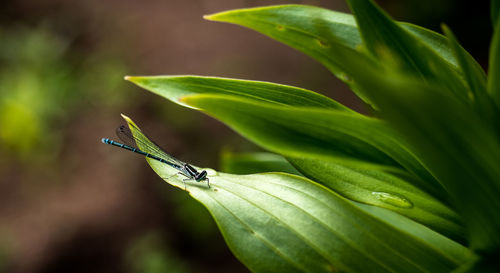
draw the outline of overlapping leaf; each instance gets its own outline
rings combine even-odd
[[[331,272],[335,271],[352,272],[448,272],[466,261],[470,255],[465,248],[417,224],[386,212],[357,206],[312,181],[294,175],[274,173],[251,175],[230,175],[211,171],[209,177],[212,187],[208,188],[206,184],[193,182],[188,184],[188,193],[206,206],[215,219],[226,241],[233,252],[248,268],[255,272]],[[158,161],[147,159],[151,166],[162,177],[171,176],[166,181],[175,186],[183,188],[181,178],[172,175],[178,171]],[[138,128],[131,120],[125,117],[134,135],[143,137]],[[148,147],[142,147],[138,146],[148,152]],[[433,242],[441,242],[436,247]],[[382,222],[381,217],[388,218]]]
[[[332,156],[340,156],[364,165],[368,163],[382,163],[362,156],[350,155],[338,151],[359,142],[358,132],[364,135],[364,139],[368,139],[366,152],[375,150],[368,143],[374,138],[386,148],[376,147],[376,151],[382,149],[381,156],[394,162],[390,164],[392,167],[400,165],[407,169],[411,173],[420,178],[416,180],[419,187],[443,200],[447,199],[445,192],[433,178],[407,150],[396,134],[381,122],[374,119],[370,119],[347,109],[328,98],[306,90],[276,84],[209,77],[179,76],[166,77],[162,76],[155,77],[126,77],[131,81],[174,102],[190,107],[178,99],[182,96],[201,94],[216,94],[236,96],[254,101],[258,104],[265,102],[282,106],[302,106],[313,107],[318,109],[307,108],[302,110],[308,118],[307,125],[313,129],[316,125],[316,120],[326,120],[330,114],[335,122],[330,124],[328,119],[323,127],[332,127],[326,134],[331,135],[331,140],[335,139],[336,143],[315,145],[317,151],[323,150],[322,154],[333,152]],[[286,154],[285,150],[296,154],[310,153],[307,151],[301,151],[305,140],[305,147],[311,147],[309,141],[302,136],[294,137],[291,130],[285,133],[277,133],[273,145],[259,143],[269,149]],[[334,132],[338,126],[349,128],[354,131],[347,134],[354,134],[354,138],[350,136],[338,138]],[[299,137],[302,141],[294,144],[298,151],[291,151],[287,148],[283,148],[281,142],[286,143],[298,140]],[[309,110],[327,111],[329,108],[334,111],[320,112],[309,118]],[[333,148],[324,150],[328,145],[338,147],[337,151]],[[273,133],[273,130],[266,128],[260,131]],[[305,128],[295,128],[294,131],[302,132]],[[295,121],[289,119],[290,126],[294,126]],[[243,116],[238,123],[250,117]],[[364,148],[359,148],[361,154],[365,153]],[[314,136],[314,129],[307,134]],[[248,110],[253,113],[258,108]],[[291,108],[284,111],[295,112]],[[339,50],[339,55],[345,52]],[[232,112],[227,116],[234,116]],[[298,115],[293,113],[290,117]],[[291,92],[289,97],[287,92]],[[367,126],[365,131],[363,126]]]
[[[496,22],[494,22],[495,27],[493,36],[490,48],[489,63],[488,89],[489,92],[493,98],[497,106],[500,107],[500,77],[497,75],[500,75],[500,20],[497,15]],[[498,4],[497,8],[500,7]]]
[[[392,20],[378,7],[370,0],[347,0],[348,3],[357,21],[359,30],[363,39],[363,44],[373,56],[376,56],[379,60],[384,61],[388,59],[392,59],[397,67],[415,75],[426,81],[435,82],[439,82],[443,86],[438,92],[445,92],[456,97],[467,104],[473,104],[468,94],[468,90],[462,78],[455,69],[445,62],[438,55],[419,39],[400,27],[397,23]]]
[[[365,62],[363,69],[359,65],[353,65],[353,70],[358,69],[354,80],[372,90],[371,98],[375,100],[386,118],[407,137],[411,144],[411,148],[414,152],[443,185],[451,195],[469,230],[471,242],[476,249],[488,249],[497,247],[500,243],[500,236],[498,232],[500,225],[500,219],[496,208],[500,207],[500,184],[498,180],[500,176],[500,169],[496,167],[496,162],[500,162],[500,144],[494,127],[484,120],[474,111],[454,98],[440,93],[435,87],[390,71],[385,71],[385,76],[380,76],[380,69]],[[405,94],[399,93],[404,88]]]
[[[381,151],[386,151],[390,154],[392,149],[398,150],[397,143],[391,140],[379,121],[367,118],[358,118],[345,113],[338,113],[334,111],[305,108],[292,108],[261,104],[248,100],[227,96],[205,94],[183,98],[184,103],[199,108],[224,122],[242,135],[267,149],[281,154],[293,159],[298,158],[302,160],[295,160],[295,167],[309,171],[310,177],[317,178],[325,185],[338,192],[355,200],[370,204],[379,205],[373,192],[407,194],[412,204],[410,210],[394,206],[383,206],[432,227],[451,235],[455,238],[463,238],[463,232],[456,215],[439,201],[410,184],[391,176],[384,176],[382,172],[366,164],[368,162],[396,169],[399,165]],[[353,171],[346,175],[340,173],[337,164],[372,169],[372,176],[379,175],[378,179],[371,179],[372,185],[368,186],[361,181],[354,182],[355,177],[360,178],[360,174]],[[351,179],[350,184],[339,181],[328,183],[327,179],[347,179]],[[368,180],[367,176],[362,178]]]
[[[196,94],[217,94],[234,95],[259,101],[281,105],[296,106],[304,106],[334,109],[341,111],[353,112],[352,110],[329,98],[320,94],[305,89],[273,83],[266,82],[223,78],[219,77],[183,76],[146,76],[142,77],[138,76],[128,76],[126,79],[152,92],[184,106],[180,100],[184,96]]]
[[[474,105],[476,111],[489,120],[493,120],[496,116],[496,110],[487,90],[487,80],[485,72],[481,67],[460,45],[451,31],[447,26],[443,25],[443,29],[448,38],[454,54],[459,64],[461,70],[468,85],[468,89],[470,90],[470,95],[476,102]]]
[[[251,174],[265,172],[284,172],[292,174],[301,175],[286,159],[281,156],[276,154],[263,152],[243,153],[235,153],[228,151],[223,151],[221,157],[220,167],[222,171],[234,174]]]
[[[466,236],[462,221],[458,215],[441,201],[430,195],[424,192],[409,182],[412,178],[407,176],[404,180],[394,175],[375,170],[366,170],[354,167],[348,167],[337,164],[331,162],[304,158],[300,159],[294,158],[287,158],[302,173],[307,177],[324,185],[338,193],[352,200],[388,209],[410,218],[461,243],[466,243]]]
[[[355,83],[350,80],[348,67],[336,57],[338,46],[354,49],[359,48],[362,44],[360,35],[354,18],[350,15],[316,7],[296,5],[275,6],[233,10],[204,17],[211,20],[238,24],[250,28],[299,50],[319,61],[341,79],[351,86],[356,93],[367,102],[371,103]],[[423,49],[418,49],[419,58],[433,57],[432,61],[425,60],[425,62],[432,62],[431,68],[427,67],[427,74],[438,73],[444,73],[445,79],[450,83],[450,90],[458,92],[458,96],[465,96],[463,81],[460,76],[451,50],[445,37],[434,32],[409,24],[400,23],[396,28],[407,34],[405,41],[412,43],[412,47],[422,45]]]

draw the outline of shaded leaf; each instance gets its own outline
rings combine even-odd
[[[476,101],[476,110],[483,116],[489,119],[493,119],[495,115],[495,110],[487,90],[487,80],[485,72],[482,68],[460,45],[451,31],[447,26],[443,25],[443,30],[447,36],[456,58],[462,71],[469,88],[471,98]]]
[[[181,101],[194,107],[199,108],[225,123],[245,137],[268,150],[281,154],[287,157],[305,157],[324,160],[331,160],[361,167],[382,169],[397,172],[404,171],[402,165],[412,173],[420,177],[431,178],[421,180],[424,184],[419,185],[428,191],[438,195],[443,192],[427,172],[399,140],[399,136],[387,127],[385,123],[379,120],[358,115],[331,110],[310,108],[292,108],[259,103],[244,99],[231,96],[213,95],[208,94],[185,97]]]
[[[500,107],[500,76],[499,78],[500,72],[500,20],[497,20],[494,30],[493,36],[490,47],[489,63],[488,86],[488,90],[491,95],[496,103],[497,107]]]
[[[461,76],[446,62],[418,38],[412,35],[401,27],[370,0],[348,0],[348,3],[355,17],[365,46],[372,55],[377,57],[381,61],[385,62],[392,61],[395,66],[408,72],[410,72],[426,81],[436,81],[441,83],[443,88],[437,92],[445,92],[453,95],[462,101],[467,103],[471,103],[466,86]]]
[[[438,33],[420,26],[404,22],[397,22],[398,25],[415,36],[423,43],[427,45],[431,49],[443,60],[449,63],[457,72],[461,72],[454,54],[447,37],[444,36]]]
[[[380,71],[379,67],[365,63],[363,70],[359,65],[353,65],[353,70],[358,69],[355,80],[358,84],[371,88],[371,98],[379,105],[383,115],[410,141],[410,148],[450,194],[468,229],[469,237],[473,248],[483,250],[497,247],[500,243],[500,217],[496,208],[500,207],[500,183],[498,179],[500,175],[500,169],[496,165],[500,160],[500,144],[494,128],[468,107],[454,98],[443,94],[437,90],[440,86],[432,86],[390,71]],[[404,95],[399,91],[405,89]]]
[[[237,174],[250,174],[264,172],[284,172],[292,174],[301,175],[286,159],[281,156],[276,154],[263,152],[243,153],[233,153],[229,151],[223,151],[221,157],[221,170],[228,173]]]
[[[491,0],[490,3],[490,8],[492,25],[496,28],[496,23],[498,20],[498,16],[500,13],[500,1],[496,0]]]
[[[302,174],[322,184],[336,192],[352,200],[388,209],[410,218],[426,226],[459,242],[466,243],[465,230],[459,216],[441,201],[422,191],[412,184],[394,175],[376,170],[364,170],[359,168],[342,166],[331,162],[312,159],[307,159],[287,158]],[[406,179],[411,179],[411,177],[406,177]]]

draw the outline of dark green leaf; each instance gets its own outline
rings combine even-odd
[[[193,107],[199,108],[227,124],[248,139],[269,150],[290,157],[302,157],[338,161],[344,164],[352,164],[369,168],[374,168],[397,171],[401,171],[403,166],[420,177],[431,177],[404,145],[400,140],[398,135],[387,127],[385,123],[379,120],[349,113],[326,109],[286,107],[260,103],[245,99],[231,96],[205,94],[185,97],[181,101]],[[426,181],[427,190],[437,193],[442,192],[438,185],[433,184],[431,179]]]
[[[500,1],[496,0],[491,0],[490,2],[491,18],[492,24],[496,29],[496,23],[498,20],[498,16],[500,13]]]
[[[486,249],[498,247],[500,243],[500,216],[497,211],[500,206],[500,183],[498,179],[500,175],[500,170],[497,165],[500,160],[500,145],[497,135],[491,125],[468,107],[451,96],[447,96],[438,91],[439,86],[432,86],[390,71],[381,71],[379,67],[366,63],[362,69],[360,65],[353,65],[353,70],[358,69],[355,80],[362,86],[370,87],[371,97],[380,107],[382,113],[390,122],[404,134],[411,144],[410,148],[433,174],[450,194],[467,227],[472,246],[477,249]],[[399,92],[404,89],[404,93]]]
[[[361,168],[376,169],[409,175],[401,167],[400,162],[422,177],[430,176],[398,140],[397,135],[387,128],[384,123],[378,120],[336,111],[305,108],[292,108],[261,104],[247,100],[229,96],[211,95],[198,95],[183,98],[184,102],[194,107],[199,108],[222,121],[247,138],[264,148],[291,158],[302,158],[311,159]],[[435,196],[439,196],[441,201],[447,199],[444,190],[432,180],[414,179],[417,187],[421,188]],[[434,222],[434,219],[427,219],[427,222]]]
[[[436,81],[441,83],[444,88],[438,90],[455,96],[466,103],[472,103],[468,95],[468,91],[462,78],[453,68],[425,44],[400,26],[388,16],[370,0],[347,0],[355,17],[365,46],[372,55],[377,57],[381,61],[385,63],[392,63],[392,66],[405,70],[426,81]]]
[[[286,159],[281,156],[276,154],[263,152],[245,153],[233,153],[229,151],[223,151],[221,157],[221,170],[228,173],[237,174],[250,174],[264,172],[284,172],[292,174],[301,175]]]
[[[451,31],[447,26],[443,25],[443,30],[447,36],[456,58],[458,62],[469,88],[470,92],[469,96],[477,102],[475,104],[477,112],[481,114],[484,117],[491,120],[495,117],[495,109],[487,90],[487,80],[485,72],[482,68],[460,45]]]
[[[456,59],[447,37],[428,29],[419,26],[404,22],[399,22],[398,25],[418,38],[422,42],[428,46],[431,49],[436,52],[439,57],[450,64],[456,71],[460,72]]]
[[[187,182],[189,194],[206,206],[215,219],[228,245],[235,255],[239,259],[253,272],[331,272],[335,271],[352,272],[448,272],[469,259],[465,248],[429,230],[422,229],[408,221],[395,217],[385,222],[379,218],[382,212],[359,207],[321,186],[305,178],[283,173],[273,173],[249,175],[231,175],[210,170],[211,189],[205,183]],[[175,186],[183,188],[182,178],[174,175],[178,171],[156,160],[148,159],[149,164],[162,177],[171,177],[165,181]],[[138,128],[130,119],[126,118],[133,133],[138,136],[143,137]],[[443,244],[433,245],[429,238],[435,238]],[[147,147],[138,146],[148,152]],[[406,231],[400,230],[405,226]]]
[[[394,175],[375,170],[365,170],[353,167],[346,167],[331,162],[312,159],[305,159],[287,158],[302,174],[324,185],[336,192],[352,200],[388,209],[412,219],[436,231],[462,243],[466,242],[465,235],[465,231],[458,215],[440,201],[414,186],[415,183],[410,183]]]
[[[498,107],[500,107],[500,76],[499,78],[500,72],[500,20],[497,20],[490,48],[489,64],[488,85],[488,90],[495,102]]]

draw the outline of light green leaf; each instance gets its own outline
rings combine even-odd
[[[228,245],[235,255],[239,259],[253,272],[330,272],[334,271],[355,272],[448,272],[466,261],[468,254],[458,255],[464,248],[441,236],[440,240],[446,241],[443,246],[430,244],[428,238],[439,234],[431,234],[430,230],[418,229],[428,235],[420,234],[411,228],[401,232],[401,226],[411,223],[389,224],[363,209],[321,186],[305,178],[283,173],[272,173],[249,175],[232,175],[210,171],[211,188],[204,183],[188,182],[188,193],[206,206],[216,221]],[[162,177],[171,176],[166,181],[175,186],[183,188],[181,178],[172,175],[178,171],[156,160],[148,159],[149,164]],[[144,137],[136,125],[129,119],[125,117],[134,135]],[[450,247],[454,249],[451,254],[446,251]],[[140,149],[149,150],[139,144]]]
[[[468,104],[472,103],[468,95],[468,91],[461,75],[425,44],[420,40],[402,28],[370,0],[347,0],[355,17],[365,46],[372,55],[377,57],[382,62],[392,64],[393,67],[397,67],[411,73],[425,81],[439,82],[443,85],[443,89],[437,90],[454,96]]]
[[[305,159],[287,158],[302,174],[322,184],[336,192],[352,200],[388,209],[410,218],[448,237],[460,242],[465,243],[465,230],[459,216],[452,210],[437,199],[419,189],[413,184],[406,181],[394,175],[376,170],[365,170],[353,167],[342,166],[331,162],[312,159]],[[408,177],[405,179],[412,179]]]
[[[250,174],[264,172],[284,172],[292,174],[301,175],[284,157],[276,154],[264,152],[242,153],[234,153],[226,150],[222,152],[220,167],[222,171],[234,174]]]
[[[351,112],[353,111],[339,103],[327,97],[308,90],[290,86],[273,83],[256,81],[232,79],[217,77],[183,76],[128,76],[126,79],[152,92],[184,106],[188,106],[180,102],[180,98],[189,95],[210,93],[213,94],[222,94],[239,96],[254,100],[281,105],[298,106],[306,106],[322,108],[328,108]]]

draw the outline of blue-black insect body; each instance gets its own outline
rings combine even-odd
[[[136,137],[128,128],[123,125],[117,129],[117,136],[129,145],[123,144],[107,138],[101,138],[103,143],[118,147],[140,154],[144,156],[158,161],[168,165],[178,171],[178,173],[186,177],[183,181],[186,190],[186,181],[192,181],[201,182],[206,180],[209,188],[210,188],[209,178],[207,178],[207,172],[204,170],[200,172],[192,166],[175,158],[164,151],[156,145],[146,141],[143,139],[148,139],[138,128],[134,128],[136,133],[141,137]],[[146,152],[136,147],[139,147],[145,147]]]

